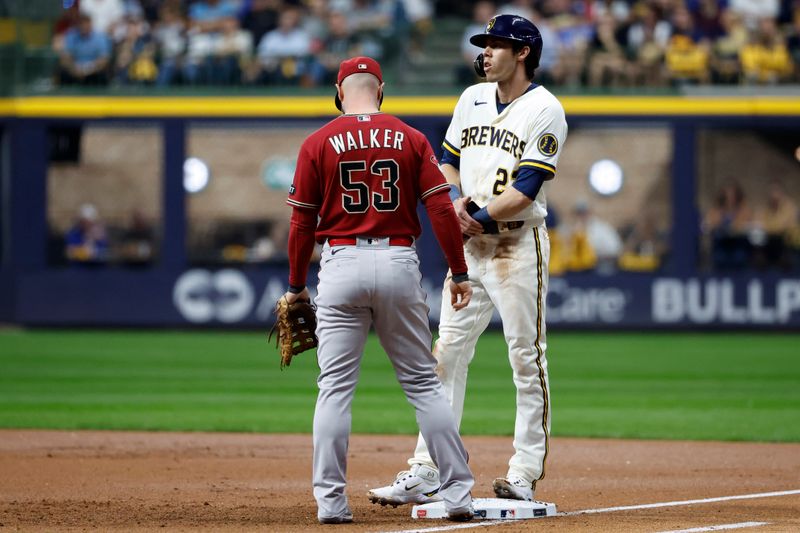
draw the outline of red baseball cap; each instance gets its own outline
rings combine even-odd
[[[357,73],[368,73],[373,75],[382,83],[382,75],[380,66],[377,61],[371,58],[363,56],[358,56],[341,62],[337,78],[337,83],[341,84],[346,77]]]
[[[361,73],[369,73],[376,77],[380,83],[383,83],[381,68],[377,61],[371,58],[363,56],[358,56],[341,62],[339,71],[337,77],[337,84],[341,85],[344,79],[352,74]],[[343,111],[342,105],[337,91],[334,98],[335,104],[339,111]],[[383,98],[381,94],[381,103]]]

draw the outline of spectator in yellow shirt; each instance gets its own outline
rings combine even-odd
[[[669,41],[665,55],[667,70],[672,81],[676,83],[706,83],[710,80],[709,65],[709,45],[701,33],[696,30],[690,12],[684,7],[680,7],[675,10],[672,20],[673,26],[673,34]]]
[[[745,81],[751,83],[775,83],[790,78],[793,72],[792,59],[790,55],[783,36],[777,27],[774,19],[766,18],[759,22],[758,31],[749,44],[744,46],[740,53],[740,60]]]
[[[759,252],[758,262],[765,267],[776,266],[786,269],[791,268],[791,257],[790,250],[797,245],[800,234],[800,222],[798,206],[794,199],[789,195],[783,184],[778,180],[772,180],[769,185],[768,194],[765,205],[757,214],[757,224],[764,233]]]

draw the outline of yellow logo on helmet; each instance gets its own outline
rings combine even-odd
[[[489,20],[486,27],[486,32],[490,31],[493,27],[495,23],[496,17]]]

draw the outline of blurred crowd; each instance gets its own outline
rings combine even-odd
[[[543,33],[544,49],[537,80],[558,85],[602,87],[653,86],[676,84],[770,84],[800,80],[800,0],[513,0],[506,4],[483,1],[458,4],[428,0],[63,0],[68,7],[55,27],[53,45],[60,57],[60,81],[64,84],[215,84],[269,84],[313,86],[332,83],[340,60],[360,53],[389,62],[401,58],[413,61],[438,52],[425,48],[426,36],[436,30],[438,17],[464,14],[464,38],[482,30],[487,20],[496,13],[518,13],[534,21]],[[465,40],[462,46],[463,64],[454,56],[458,83],[472,81],[471,63],[478,51]]]
[[[132,211],[126,224],[119,226],[110,226],[104,221],[95,205],[91,203],[83,203],[78,209],[73,222],[64,235],[51,234],[48,252],[50,264],[94,265],[121,264],[132,266],[142,266],[150,264],[157,257],[157,233],[151,220],[138,209]]]
[[[397,53],[396,38],[412,43],[415,32],[424,33],[430,26],[432,9],[430,0],[69,0],[70,6],[55,26],[54,46],[60,57],[60,82],[64,84],[151,84],[163,86],[178,84],[194,85],[269,84],[312,86],[333,83],[341,60],[360,54],[386,59]]]
[[[741,186],[735,181],[725,183],[717,192],[703,213],[700,230],[700,269],[705,271],[728,272],[751,270],[789,272],[800,268],[800,207],[781,180],[773,179],[766,186],[762,202],[749,201]],[[618,227],[601,217],[586,198],[579,198],[565,211],[550,203],[546,222],[550,241],[550,273],[555,276],[570,272],[589,272],[611,274],[618,271],[641,272],[656,272],[669,262],[671,221],[650,211],[645,211]],[[137,208],[132,211],[126,224],[107,225],[93,204],[85,203],[79,207],[73,223],[57,241],[52,262],[61,263],[64,259],[73,264],[116,264],[141,265],[151,263],[157,256],[158,242],[156,225]],[[258,221],[249,223],[213,224],[189,241],[191,260],[206,263],[246,263],[284,260],[289,227],[286,221]]]
[[[473,23],[464,33],[462,48],[465,64],[461,72],[467,73],[477,50],[468,43],[468,36],[481,30],[486,19],[496,12],[513,13],[525,16],[538,25],[543,37],[544,47],[537,80],[557,85],[599,87],[676,86],[688,84],[770,84],[800,81],[800,0],[513,0],[503,6],[487,1],[476,2],[473,11]]]
[[[716,271],[734,271],[748,268],[790,270],[800,265],[800,210],[797,203],[788,192],[782,180],[773,179],[767,185],[766,201],[761,205],[754,206],[748,199],[739,183],[732,181],[721,187],[703,218],[701,230],[702,242],[706,266]]]
[[[740,184],[734,181],[727,182],[718,190],[702,216],[700,229],[699,270],[726,273],[751,270],[784,272],[795,271],[800,265],[800,207],[781,180],[773,179],[766,186],[766,194],[761,202],[749,201]],[[586,199],[578,199],[561,221],[553,205],[548,206],[549,214],[547,223],[551,244],[550,271],[553,276],[569,272],[594,272],[605,274],[620,271],[651,272],[660,270],[669,260],[670,254],[669,238],[671,222],[658,217],[650,210],[643,210],[636,218],[618,228],[595,213]]]
[[[578,198],[563,218],[551,202],[548,206],[548,216],[546,220],[551,246],[549,268],[550,274],[556,276],[569,272],[594,272],[602,274],[611,274],[619,270],[642,272],[658,271],[668,259],[669,245],[669,227],[663,223],[659,225],[652,212],[643,212],[641,217],[618,228],[595,212],[586,198]]]
[[[704,271],[729,272],[752,270],[795,271],[800,265],[800,208],[779,179],[768,183],[764,200],[753,206],[737,182],[731,181],[721,187],[702,216],[700,231],[700,269]],[[546,221],[551,245],[550,273],[555,276],[570,272],[591,272],[609,274],[619,271],[646,272],[660,271],[670,260],[670,220],[646,209],[634,219],[618,227],[597,214],[587,199],[579,198],[564,212],[550,202]],[[79,207],[72,225],[65,234],[57,237],[51,262],[59,264],[65,260],[72,264],[115,264],[144,265],[156,260],[158,244],[156,225],[139,210],[133,210],[126,224],[118,226],[106,224],[93,204],[87,203]],[[202,231],[188,242],[191,261],[207,264],[286,261],[287,221],[256,221],[249,224],[224,224],[210,232]]]

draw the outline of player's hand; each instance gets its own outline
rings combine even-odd
[[[459,221],[461,231],[465,235],[472,237],[483,233],[483,228],[480,223],[473,219],[467,211],[466,206],[471,200],[471,197],[463,197],[457,199],[453,204],[457,216]]]
[[[451,306],[457,311],[466,307],[469,303],[473,292],[469,281],[465,281],[460,283],[455,283],[452,279],[449,281],[451,296]]]
[[[298,300],[306,300],[310,301],[310,294],[308,288],[304,288],[301,292],[296,294],[288,291],[284,294],[284,296],[289,304],[295,303]]]

